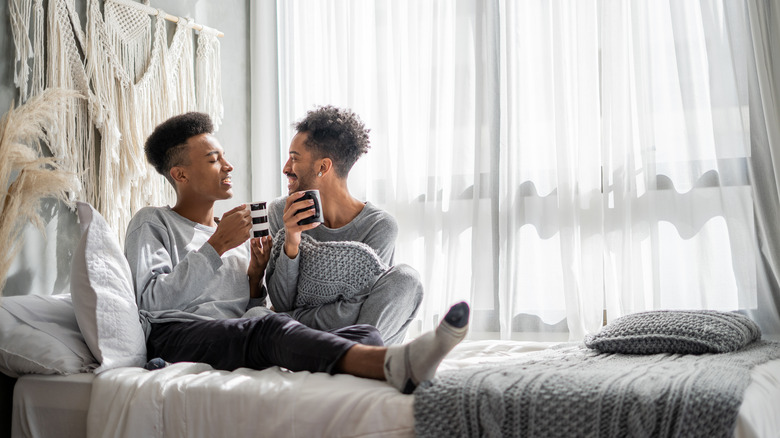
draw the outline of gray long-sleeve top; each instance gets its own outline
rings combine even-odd
[[[344,226],[336,229],[328,228],[322,223],[316,228],[303,232],[319,241],[354,241],[364,243],[371,247],[387,266],[393,266],[395,244],[398,233],[397,222],[393,216],[367,201],[364,208],[351,222]],[[268,293],[275,310],[281,312],[287,312],[294,309],[296,300],[300,255],[291,260],[282,250],[278,258],[269,260],[266,278]],[[277,232],[284,228],[283,215],[287,196],[283,196],[272,201],[268,208],[270,232],[272,236],[276,236]]]
[[[265,298],[251,300],[247,273],[250,257],[249,241],[224,253],[221,257],[207,241],[217,229],[196,223],[179,215],[169,207],[146,207],[137,212],[129,224],[125,244],[125,255],[129,262],[134,282],[137,303],[147,337],[150,331],[152,322],[161,322],[236,318],[242,316],[249,306],[261,303]]]

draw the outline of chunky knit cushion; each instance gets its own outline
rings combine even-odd
[[[605,326],[597,334],[585,336],[585,345],[593,349],[606,353],[649,354],[664,353],[693,354],[730,352],[737,350],[761,338],[760,329],[752,320],[738,313],[703,310],[696,311],[653,311],[630,314],[619,318]]]
[[[334,241],[320,242],[303,233],[299,249],[300,260],[299,265],[298,292],[296,298],[296,307],[307,307],[331,303],[340,300],[348,300],[365,288],[371,286],[388,268],[371,247],[361,242],[349,241]],[[275,237],[271,257],[278,257],[283,247],[285,232],[282,228]]]

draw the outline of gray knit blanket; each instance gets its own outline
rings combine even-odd
[[[440,372],[434,380],[421,384],[414,393],[415,433],[420,437],[623,437],[627,436],[732,437],[744,392],[750,381],[750,371],[754,366],[780,357],[780,342],[757,341],[735,352],[697,355],[668,354],[636,355],[599,353],[580,344],[565,344],[512,361]]]
[[[303,233],[299,249],[299,272],[295,307],[317,306],[334,302],[338,300],[349,300],[365,288],[373,286],[376,281],[388,268],[371,247],[361,242],[351,241],[334,241],[320,242]],[[282,253],[286,230],[280,229],[275,236],[271,256],[274,260]]]

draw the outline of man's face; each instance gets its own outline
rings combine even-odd
[[[288,177],[288,194],[300,191],[314,189],[318,188],[316,179],[317,167],[318,162],[305,143],[309,133],[304,132],[300,132],[294,136],[289,149],[288,159],[283,168],[283,173]]]
[[[185,166],[178,166],[184,169],[187,179],[186,185],[182,186],[190,193],[211,201],[228,199],[233,196],[232,189],[231,173],[233,166],[226,160],[223,148],[212,134],[201,134],[188,139],[190,163]]]

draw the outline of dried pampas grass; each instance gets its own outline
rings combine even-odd
[[[0,247],[3,251],[0,255],[0,296],[5,284],[8,270],[22,246],[22,232],[27,224],[31,223],[44,233],[45,225],[39,214],[40,201],[44,198],[52,198],[70,204],[69,194],[77,191],[79,184],[75,174],[61,169],[55,157],[42,157],[41,141],[48,143],[51,134],[57,130],[56,121],[59,113],[68,109],[68,103],[82,96],[75,91],[50,88],[15,109],[13,104],[0,121],[0,184],[4,191],[0,193]]]

